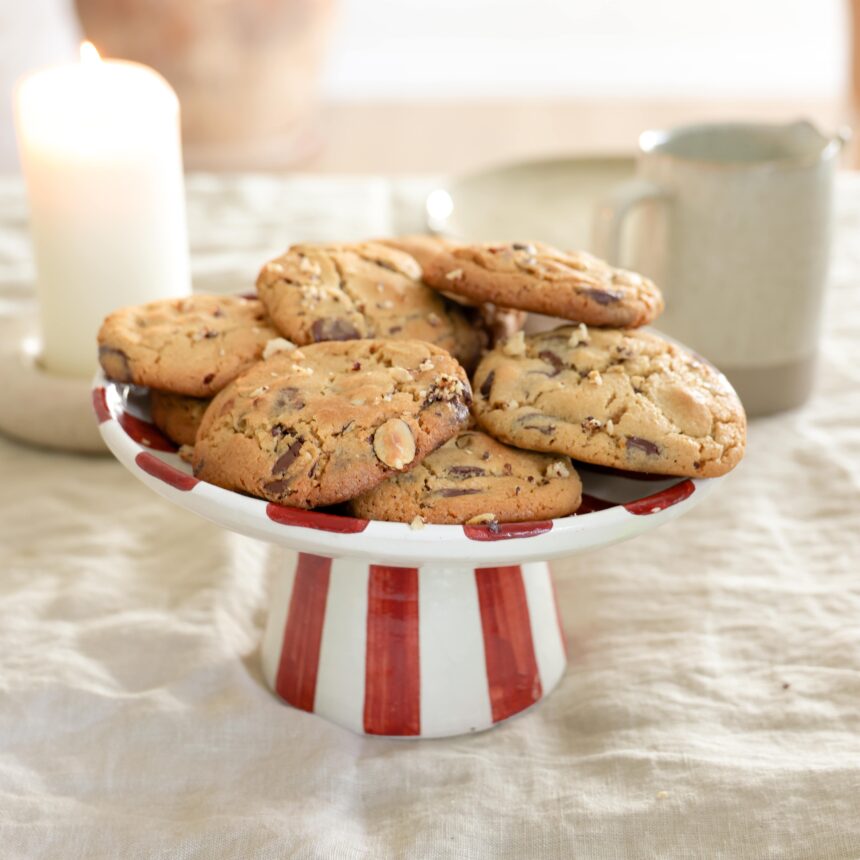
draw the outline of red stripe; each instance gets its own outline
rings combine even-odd
[[[99,387],[92,390],[92,404],[99,423],[103,423],[111,418],[111,414],[107,405],[106,396],[106,391],[104,387]]]
[[[266,507],[266,514],[271,521],[284,525],[298,526],[343,534],[351,534],[363,532],[368,527],[368,520],[291,507],[269,502]]]
[[[695,485],[689,478],[668,488],[638,500],[624,504],[624,508],[632,514],[637,515],[646,515],[659,512],[688,498],[695,491]]]
[[[126,434],[136,442],[150,449],[172,453],[177,451],[178,447],[161,432],[154,424],[143,420],[125,411],[120,411],[118,417],[119,422]]]
[[[534,521],[528,522],[477,524],[472,525],[464,524],[463,531],[467,538],[478,541],[492,541],[533,537],[550,531],[552,527],[552,521]]]
[[[199,479],[185,473],[165,462],[149,452],[139,452],[134,459],[138,467],[148,474],[181,491],[190,491],[199,483]]]
[[[541,697],[542,689],[534,651],[522,572],[519,565],[479,569],[475,571],[484,642],[492,716],[495,723],[530,706]]]
[[[313,712],[323,626],[332,561],[315,555],[299,553],[284,635],[284,640],[276,680],[276,692],[293,707]]]
[[[418,569],[371,565],[368,586],[368,601],[364,727],[365,733],[384,735],[420,735],[420,711]]]

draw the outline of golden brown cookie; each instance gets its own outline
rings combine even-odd
[[[564,326],[528,338],[519,333],[485,356],[474,375],[475,392],[474,413],[480,426],[496,438],[525,449],[559,453],[584,462],[641,472],[694,477],[714,477],[730,471],[742,459],[745,443],[746,421],[742,404],[724,376],[694,354],[651,332]]]
[[[152,422],[169,438],[179,445],[194,445],[196,434],[206,409],[211,401],[207,398],[198,398],[151,389],[150,394],[150,409]]]
[[[295,245],[284,254],[264,266],[257,280],[257,290],[273,321],[286,338],[301,346],[311,343],[366,338],[417,339],[432,343],[448,351],[466,367],[474,367],[484,344],[480,330],[470,323],[459,308],[422,283],[420,265],[407,253],[373,242],[355,244]]]
[[[411,468],[462,428],[469,419],[470,386],[463,370],[446,351],[422,341],[326,341],[277,355],[252,367],[216,396],[205,415],[197,435],[193,462],[195,475],[214,484],[292,506],[317,507],[347,500],[379,483],[393,473]]]
[[[493,346],[500,340],[522,329],[526,321],[527,312],[494,304],[493,302],[476,302],[465,297],[449,291],[439,290],[449,299],[469,309],[465,313],[488,333],[489,346]],[[381,243],[404,251],[414,257],[423,269],[438,253],[449,252],[455,245],[451,241],[437,236],[415,234],[377,240]]]
[[[654,320],[664,308],[660,290],[649,280],[637,274],[615,268],[586,252],[565,252],[539,242],[522,243],[447,244],[436,254],[427,256],[422,265],[424,281],[442,292],[462,296],[474,302],[492,302],[503,307],[516,308],[594,325],[627,328],[642,326]]]
[[[528,452],[507,446],[480,431],[466,430],[431,454],[420,464],[406,473],[396,475],[349,502],[352,513],[362,518],[412,523],[417,516],[426,523],[515,522],[550,519],[571,515],[581,503],[581,483],[569,457]]]
[[[269,321],[262,303],[257,299],[234,296],[196,295],[188,298],[157,301],[116,311],[105,318],[98,335],[100,363],[106,375],[115,380],[196,397],[207,397],[217,392],[242,371],[260,358],[268,341],[280,336]]]

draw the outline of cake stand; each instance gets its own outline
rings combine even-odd
[[[444,737],[488,729],[536,704],[558,684],[566,666],[566,648],[548,562],[630,538],[671,521],[699,503],[718,481],[634,476],[583,467],[584,501],[577,515],[550,521],[494,525],[428,525],[417,531],[407,524],[380,522],[282,506],[229,491],[196,479],[170,442],[149,421],[148,390],[110,382],[99,375],[92,390],[93,403],[104,442],[125,467],[157,493],[180,506],[233,531],[288,548],[292,555],[275,576],[261,652],[264,678],[275,694],[294,707],[317,714],[360,734],[405,737]]]

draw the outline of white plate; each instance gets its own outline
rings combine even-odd
[[[350,557],[384,565],[467,565],[518,564],[555,558],[593,549],[635,536],[670,521],[699,503],[720,479],[655,478],[651,476],[629,477],[576,464],[582,477],[587,502],[603,509],[544,522],[504,524],[499,526],[428,525],[416,531],[407,524],[365,520],[282,506],[221,488],[193,477],[189,466],[177,456],[175,447],[149,421],[148,390],[115,383],[98,376],[93,387],[93,400],[102,436],[112,452],[134,475],[168,500],[234,531],[308,553],[337,558]]]

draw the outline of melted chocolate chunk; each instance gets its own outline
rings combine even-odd
[[[315,342],[329,341],[339,341],[356,339],[360,339],[360,334],[353,324],[346,320],[340,319],[321,319],[315,321],[311,327],[311,334]]]
[[[299,396],[299,388],[292,386],[285,386],[277,392],[273,405],[273,411],[278,412],[287,409],[297,410],[302,409],[305,405],[305,401]]]
[[[482,492],[480,489],[472,488],[465,488],[461,489],[451,488],[445,488],[435,492],[435,495],[443,497],[452,497],[476,494]]]
[[[550,350],[543,350],[538,353],[538,357],[553,367],[553,372],[550,376],[558,375],[565,366],[563,361],[557,354]]]
[[[599,304],[605,306],[619,301],[624,297],[621,293],[596,289],[581,290],[581,292],[591,298]]]
[[[272,475],[284,473],[295,460],[298,456],[303,444],[303,439],[300,437],[291,443],[289,447],[276,461],[272,468]]]
[[[389,329],[389,334],[396,334],[400,332],[401,332],[403,327],[398,325],[399,326],[394,326]]]
[[[282,479],[273,481],[263,485],[263,489],[269,493],[281,495],[287,492],[289,488],[290,481],[286,479]]]
[[[660,449],[655,443],[637,436],[627,436],[626,443],[628,449],[632,448],[640,450],[649,455],[655,456],[659,455]]]
[[[215,377],[215,373],[209,373],[204,377],[203,382],[204,385],[208,385],[213,381]]]
[[[495,374],[493,369],[486,377],[479,390],[481,395],[486,398],[490,396]]]
[[[532,429],[537,431],[544,435],[553,435],[556,431],[556,426],[554,425],[538,426],[540,425],[523,425],[523,429]]]
[[[486,474],[485,470],[481,467],[464,465],[456,465],[449,468],[446,473],[449,476],[461,479],[473,477],[482,476]]]

